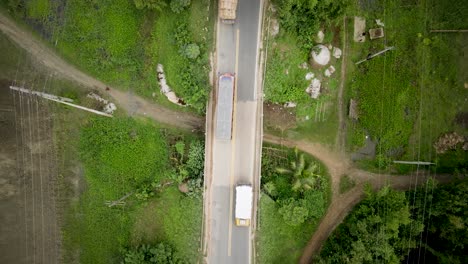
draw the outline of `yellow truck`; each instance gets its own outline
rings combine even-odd
[[[220,0],[219,3],[219,19],[220,17],[222,23],[229,24],[233,24],[235,23],[238,0]]]

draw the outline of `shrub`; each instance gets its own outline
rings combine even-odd
[[[162,7],[166,6],[166,4],[164,0],[134,0],[134,2],[135,6],[139,9],[145,9],[156,10],[160,11]]]
[[[178,263],[183,263],[183,261],[178,257],[173,249],[168,245],[164,243],[160,243],[154,246],[146,245],[142,245],[134,249],[129,249],[125,250],[123,264],[136,264],[155,263],[159,264]]]
[[[305,222],[309,217],[309,211],[304,201],[305,200],[296,200],[292,198],[289,199],[280,203],[281,207],[278,211],[279,213],[287,224],[293,226],[297,226]]]
[[[190,149],[189,150],[187,163],[186,163],[190,176],[194,178],[202,178],[204,170],[205,152],[204,144],[203,141],[198,140],[194,140],[190,145]]]
[[[190,0],[171,0],[170,5],[171,10],[175,13],[179,14],[180,13],[187,7],[190,5]]]
[[[197,58],[200,54],[200,50],[198,45],[194,43],[191,43],[186,46],[184,50],[184,54],[187,58],[192,59],[192,60]]]

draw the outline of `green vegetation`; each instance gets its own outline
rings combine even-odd
[[[135,249],[125,251],[125,257],[123,262],[124,264],[147,263],[159,263],[163,264],[168,263],[177,263],[180,261],[174,253],[171,247],[162,243],[160,243],[155,246],[143,245]]]
[[[340,178],[339,186],[339,190],[340,194],[343,194],[350,190],[356,185],[355,181],[348,176],[349,175],[345,175]]]
[[[413,218],[423,221],[425,226],[418,248],[409,254],[415,256],[421,253],[423,260],[433,263],[467,263],[468,259],[465,250],[468,240],[468,181],[465,174],[463,178],[456,180],[452,183],[445,185],[440,185],[433,181],[428,182],[428,184],[414,192],[407,192],[407,199],[411,204]]]
[[[305,245],[328,207],[330,196],[330,185],[327,172],[323,165],[311,157],[297,151],[272,145],[268,145],[264,147],[262,159],[262,192],[260,200],[259,227],[257,245],[259,263],[282,263],[297,262]]]
[[[395,191],[387,187],[377,192],[367,191],[367,196],[351,213],[333,233],[324,246],[318,259],[318,263],[373,263],[378,262],[393,263],[420,261],[432,263],[464,263],[468,260],[464,248],[468,240],[467,212],[468,192],[468,180],[463,178],[446,185],[439,185],[430,179],[425,186],[406,193]]]
[[[464,101],[467,63],[462,59],[468,38],[461,34],[449,34],[431,33],[430,29],[448,27],[452,29],[468,27],[468,20],[459,13],[468,10],[467,2],[452,4],[442,1],[416,2],[408,3],[404,1],[373,1],[372,6],[363,5],[358,7],[360,14],[367,18],[367,29],[378,27],[373,21],[380,18],[385,24],[385,38],[370,41],[368,38],[365,43],[354,43],[351,37],[349,42],[353,62],[366,58],[368,54],[375,53],[389,46],[395,46],[395,49],[355,67],[353,63],[347,66],[350,71],[347,89],[347,97],[358,100],[359,122],[355,124],[348,123],[348,149],[353,151],[359,148],[362,131],[367,131],[373,140],[378,142],[376,159],[368,164],[378,168],[395,169],[402,172],[412,168],[389,165],[391,160],[419,160],[439,162],[438,166],[446,171],[452,171],[456,168],[464,168],[459,164],[451,164],[441,162],[456,157],[466,164],[468,155],[453,152],[436,155],[433,145],[442,134],[455,131],[461,135],[468,136],[467,131],[456,116],[468,112],[468,107]],[[352,36],[352,27],[347,35]],[[452,10],[451,16],[445,16]]]
[[[168,102],[166,98],[158,92],[156,69],[158,62],[163,65],[169,86],[197,113],[203,114],[210,88],[208,75],[210,68],[208,55],[212,47],[212,29],[214,14],[213,1],[209,0],[179,1],[175,0],[168,6],[165,1],[141,1],[119,0],[89,1],[72,0],[65,3],[39,0],[33,1],[25,7],[14,0],[10,0],[5,6],[14,16],[31,24],[67,59],[94,76],[118,88],[132,91],[149,98],[153,98],[153,93],[157,94],[156,101],[170,107],[179,107]]]
[[[121,251],[126,248],[126,258],[133,254],[140,254],[146,246],[163,242],[175,250],[177,257],[185,261],[196,262],[198,255],[200,229],[201,199],[193,198],[198,196],[181,194],[174,185],[178,183],[171,180],[178,172],[169,160],[173,153],[175,138],[184,145],[195,146],[180,150],[182,155],[187,155],[192,165],[185,165],[186,160],[180,161],[180,166],[187,166],[190,171],[198,174],[196,178],[202,176],[198,170],[200,159],[200,142],[190,137],[176,136],[148,122],[139,121],[129,118],[92,118],[82,129],[80,140],[80,155],[85,167],[86,190],[81,195],[79,201],[72,206],[64,231],[67,249],[70,254],[79,249],[80,253],[80,263],[117,262],[123,257]],[[122,199],[123,205],[108,206],[104,203]]]
[[[324,24],[329,23],[335,19],[340,17],[343,15],[348,3],[346,0],[335,1],[331,0],[324,1],[310,0],[278,0],[273,1],[278,7],[278,15],[280,19],[281,25],[286,31],[295,35],[300,39],[301,47],[309,51],[313,46],[313,39],[320,27]]]
[[[394,263],[400,263],[406,252],[410,249],[416,247],[416,241],[419,237],[418,235],[423,229],[423,225],[420,221],[412,220],[409,205],[404,193],[395,191],[387,187],[375,193],[367,189],[367,198],[360,203],[337,229],[335,230],[322,249],[320,262],[325,263],[341,263],[345,262],[356,263],[373,263],[377,262]]]

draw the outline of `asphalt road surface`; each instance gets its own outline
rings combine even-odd
[[[227,72],[236,74],[236,93],[233,113],[233,120],[232,141],[226,141],[217,140],[214,134],[206,135],[212,138],[212,180],[209,186],[208,220],[208,242],[207,257],[209,263],[250,263],[252,258],[251,227],[237,227],[234,222],[235,185],[240,183],[253,184],[255,164],[257,129],[256,123],[259,116],[257,105],[257,70],[259,31],[259,25],[261,17],[261,0],[239,0],[236,23],[232,25],[218,23],[217,52],[217,72],[221,74]],[[216,121],[216,112],[211,122]]]

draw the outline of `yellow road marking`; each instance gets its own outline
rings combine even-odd
[[[233,202],[234,172],[233,174],[234,169],[235,147],[236,115],[237,93],[237,86],[238,80],[237,80],[239,52],[239,29],[237,29],[236,36],[236,48],[235,71],[235,78],[234,89],[233,108],[232,129],[231,152],[230,177],[230,202],[229,219],[228,242],[228,256],[231,256],[232,222],[233,224]]]

